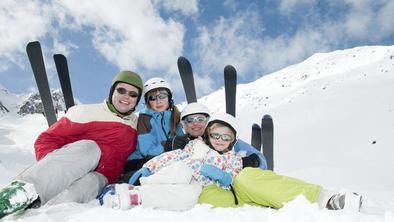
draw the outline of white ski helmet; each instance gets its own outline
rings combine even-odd
[[[150,91],[154,89],[162,88],[167,89],[170,94],[172,94],[172,91],[170,85],[167,81],[162,78],[158,77],[155,77],[148,80],[144,83],[143,90],[143,94],[145,98],[146,96],[146,94]]]
[[[214,123],[216,122],[221,123],[223,123],[231,127],[235,134],[235,138],[238,139],[239,133],[239,126],[235,117],[229,114],[225,113],[216,113],[212,115],[208,123],[207,127],[208,127]]]
[[[209,112],[208,107],[202,104],[197,102],[192,102],[194,103],[188,103],[190,104],[186,105],[182,111],[180,116],[181,120],[184,120],[185,117],[192,114],[203,114],[207,116],[208,117],[210,116]]]

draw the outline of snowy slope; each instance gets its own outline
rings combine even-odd
[[[263,114],[269,114],[274,118],[275,136],[275,171],[301,177],[313,182],[330,186],[348,186],[357,189],[371,188],[378,190],[392,189],[394,185],[394,178],[388,178],[387,173],[394,170],[392,145],[394,144],[394,99],[394,47],[371,46],[315,55],[303,62],[286,68],[249,84],[239,85],[237,101],[238,101],[237,112],[242,123],[242,129],[246,129],[254,122],[258,122]],[[207,97],[202,99],[213,111],[223,110],[222,105],[214,102],[223,98],[223,89]],[[243,138],[250,139],[250,129],[241,133]],[[365,179],[371,180],[367,185]]]
[[[275,136],[274,146],[275,171],[282,174],[294,176],[330,188],[345,188],[357,191],[365,195],[371,214],[353,214],[321,210],[301,197],[290,203],[279,211],[257,207],[245,207],[238,209],[211,209],[207,206],[199,205],[187,212],[174,212],[137,208],[124,212],[101,208],[94,203],[88,204],[67,204],[31,210],[22,215],[6,218],[7,220],[34,221],[132,221],[303,221],[394,221],[394,178],[390,176],[394,170],[394,135],[394,89],[394,46],[369,46],[321,54],[316,54],[303,62],[263,77],[249,84],[237,85],[237,116],[241,123],[241,138],[250,141],[250,128],[253,122],[259,123],[263,114],[269,114],[274,118]],[[32,145],[37,134],[46,128],[46,122],[41,114],[23,116],[5,115],[0,118],[0,184],[6,185],[20,170],[34,162]],[[208,105],[213,112],[224,111],[224,93],[222,89],[199,100]]]

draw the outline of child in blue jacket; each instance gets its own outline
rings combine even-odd
[[[178,109],[174,104],[172,97],[172,92],[170,84],[162,78],[156,77],[145,81],[143,94],[146,106],[139,114],[137,129],[138,137],[138,142],[136,151],[131,154],[125,167],[123,176],[118,179],[118,182],[128,182],[131,175],[142,167],[142,165],[152,158],[165,152],[172,150],[172,140],[177,135],[184,135],[180,121],[180,113]]]

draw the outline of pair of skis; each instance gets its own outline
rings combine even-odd
[[[264,115],[261,121],[261,125],[259,125],[255,123],[252,125],[251,145],[263,153],[266,158],[267,162],[267,166],[269,170],[273,170],[274,168],[273,153],[273,135],[274,137],[273,122],[272,118],[270,115],[266,114],[267,115]],[[262,146],[262,151],[261,149]]]
[[[267,166],[269,170],[273,170],[274,165],[273,156],[273,121],[271,115],[264,115],[261,121],[261,126],[257,124],[252,124],[251,145],[258,150],[263,153],[267,160]],[[232,65],[227,65],[224,69],[224,80],[225,90],[226,108],[226,112],[236,117],[236,96],[237,74],[236,70]],[[261,150],[262,146],[264,148]]]
[[[264,115],[261,121],[261,126],[257,124],[253,124],[252,129],[252,135],[251,142],[252,146],[261,152],[261,146],[263,146],[263,153],[267,160],[268,169],[273,170],[273,122],[271,116],[267,115]],[[227,65],[224,69],[224,80],[225,90],[226,108],[226,112],[234,116],[236,115],[236,95],[237,73],[235,68],[231,65]],[[188,103],[197,102],[196,92],[194,82],[192,67],[189,61],[184,57],[179,57],[177,63],[182,82],[187,100]]]
[[[46,71],[42,52],[40,43],[37,41],[27,43],[26,49],[27,53],[32,69],[36,82],[37,86],[42,102],[44,109],[44,113],[49,126],[50,126],[57,121],[56,111],[55,111],[53,103],[52,96],[49,85]],[[74,100],[69,76],[69,72],[66,57],[61,54],[54,54],[54,59],[63,94],[65,101],[66,109],[67,109],[74,105]]]
[[[179,57],[177,62],[178,68],[181,78],[185,93],[186,97],[188,103],[197,102],[196,90],[195,89],[194,78],[191,63],[184,57]],[[226,112],[234,116],[235,116],[236,100],[236,71],[234,67],[230,65],[227,65],[224,70],[225,91],[226,101]]]

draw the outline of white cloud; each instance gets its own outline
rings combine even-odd
[[[229,18],[222,17],[211,27],[204,26],[199,29],[199,36],[193,42],[194,51],[198,56],[201,62],[200,66],[203,68],[203,72],[207,74],[218,71],[222,72],[225,65],[230,64],[234,65],[241,74],[252,70],[255,66],[259,66],[260,54],[263,49],[262,41],[257,36],[263,32],[264,28],[262,24],[258,23],[257,14],[253,11],[247,11],[239,14],[237,16]]]
[[[263,67],[267,70],[272,71],[286,66],[292,64],[296,63],[317,52],[321,52],[326,51],[330,48],[330,42],[325,39],[324,33],[323,33],[318,30],[306,29],[304,30],[300,30],[295,33],[295,35],[289,36],[283,35],[279,37],[275,38],[266,39],[263,48],[262,55]]]
[[[195,79],[195,84],[197,96],[199,98],[208,93],[218,89],[219,88],[215,87],[217,85],[217,81],[216,83],[217,77],[213,76],[204,76],[197,73],[195,76],[194,81]]]
[[[394,34],[394,27],[393,23],[394,19],[394,1],[390,0],[392,1],[388,1],[387,4],[384,5],[384,7],[380,8],[377,14],[376,19],[377,24],[379,24],[380,30],[382,37],[386,37]]]
[[[78,46],[73,43],[69,41],[62,42],[57,39],[54,39],[53,46],[53,53],[56,54],[62,54],[66,56],[70,54],[72,50],[80,48]]]
[[[51,49],[46,51],[68,54],[79,46],[69,40],[64,40],[60,32],[67,30],[79,35],[82,31],[86,35],[91,36],[93,46],[110,62],[121,69],[160,71],[174,72],[174,61],[182,54],[184,33],[185,29],[183,25],[170,18],[165,20],[161,18],[156,5],[149,1],[142,0],[128,1],[124,0],[114,1],[82,1],[74,0],[45,3],[40,1],[19,1],[5,0],[0,2],[0,39],[1,43],[0,48],[0,71],[5,71],[9,65],[16,64],[22,67],[26,62],[25,46],[29,41],[45,39],[52,43]],[[198,13],[197,1],[192,0],[186,5],[182,6],[180,2],[172,2],[162,1],[162,4],[170,10],[177,10],[187,14]]]
[[[258,15],[253,11],[245,11],[232,18],[220,18],[213,27],[201,27],[198,38],[194,42],[194,51],[197,55],[200,61],[199,65],[202,71],[206,76],[219,73],[223,73],[223,69],[226,65],[231,64],[236,68],[240,77],[248,78],[261,76],[262,73],[273,71],[290,64],[296,63],[318,51],[325,51],[329,48],[330,42],[320,30],[308,29],[300,29],[295,34],[291,35],[284,34],[274,38],[262,37],[264,26],[259,21]]]
[[[153,0],[153,1],[156,5],[160,6],[167,11],[180,12],[185,15],[188,16],[196,15],[198,12],[198,0]]]
[[[52,15],[48,7],[36,1],[20,0],[22,1],[2,0],[0,3],[0,48],[0,61],[1,65],[0,70],[5,71],[11,63],[16,64],[22,67],[27,57],[24,57],[26,44],[30,41],[36,40],[43,37],[49,32]]]
[[[240,1],[236,0],[224,0],[223,3],[223,5],[227,8],[233,10],[231,11],[236,11],[240,6],[240,4],[244,4]]]
[[[331,36],[334,35],[325,30],[335,30],[334,33],[337,39],[341,39],[346,46],[347,41],[357,41],[380,40],[386,37],[393,35],[394,31],[394,26],[391,24],[394,19],[394,0],[331,0],[326,2],[327,6],[323,9],[317,7],[318,5],[316,0],[281,0],[277,9],[280,14],[288,17],[289,21],[294,18],[290,16],[296,16],[305,17],[304,13],[307,13],[308,19],[304,19],[302,24],[299,24],[301,29],[319,29]],[[321,14],[324,13],[330,12],[332,16],[327,17],[326,14]]]
[[[150,1],[116,1],[112,2],[106,1],[63,1],[59,2],[66,11],[69,27],[70,28],[90,27],[94,30],[92,34],[94,47],[108,60],[120,68],[156,70],[171,70],[174,62],[181,53],[183,46],[184,26],[181,24],[171,19],[165,20],[161,18],[154,6]]]
[[[394,19],[394,1],[390,0],[377,0],[379,1],[369,0],[358,1],[352,0],[348,0],[344,2],[348,8],[346,15],[341,27],[348,38],[353,39],[366,40],[370,39],[374,40],[378,40],[394,34],[394,28],[392,22]]]

